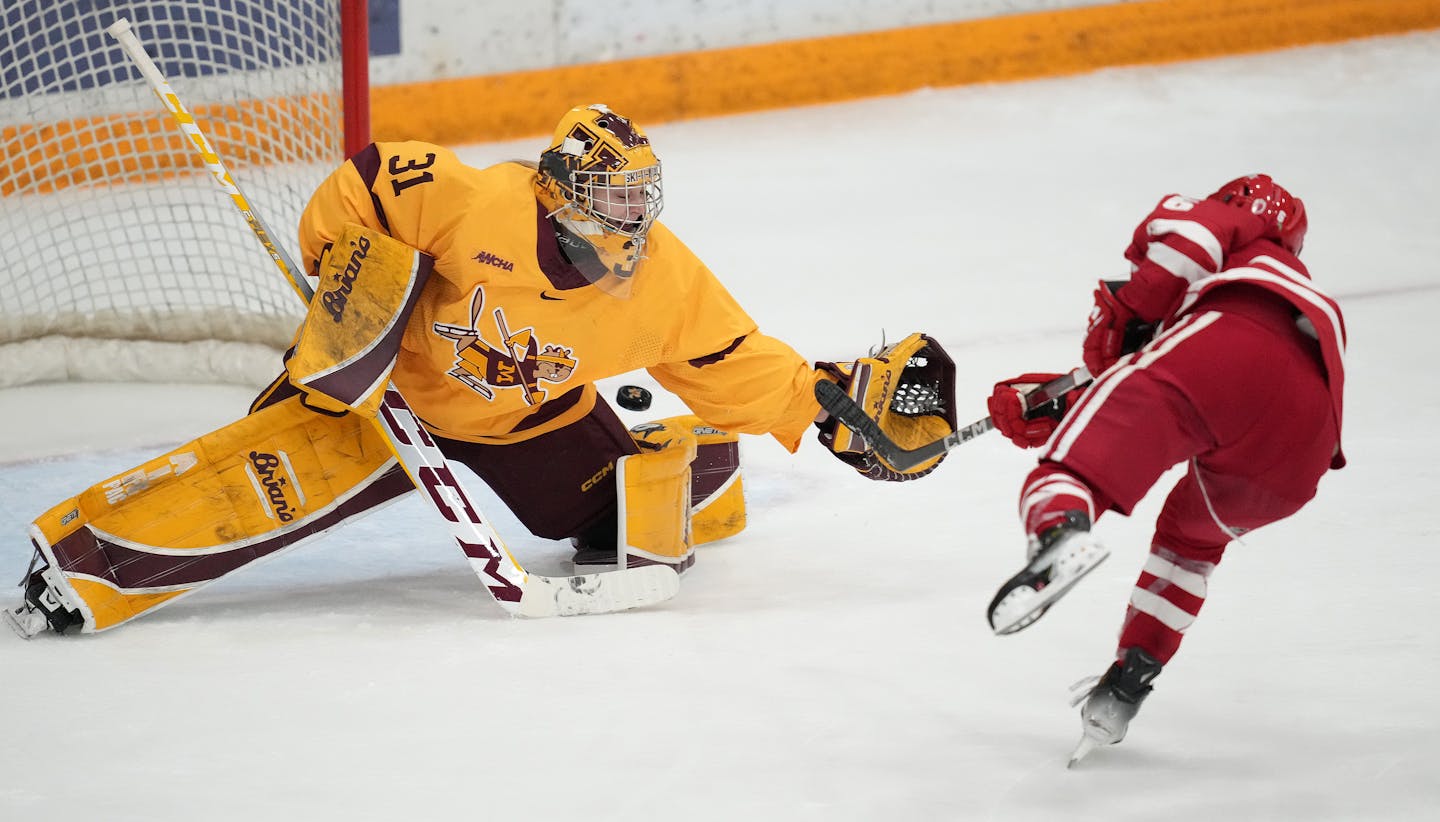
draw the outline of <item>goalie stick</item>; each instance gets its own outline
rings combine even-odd
[[[841,423],[864,438],[871,448],[897,471],[904,471],[943,454],[993,429],[995,424],[988,416],[939,439],[912,449],[906,449],[895,443],[865,411],[835,382],[828,380],[816,381],[814,392],[823,409]],[[1068,392],[1091,382],[1091,375],[1083,366],[1035,389],[1023,398],[1027,416],[1036,415]]]
[[[393,453],[423,497],[443,519],[448,530],[495,601],[510,614],[530,617],[559,616],[612,612],[667,601],[679,591],[678,574],[669,566],[657,565],[566,577],[546,577],[526,572],[464,489],[441,451],[391,382],[386,388],[375,422]],[[132,60],[217,183],[228,194],[278,268],[307,303],[313,298],[314,288],[271,235],[195,121],[147,53],[126,18],[120,18],[106,29]]]

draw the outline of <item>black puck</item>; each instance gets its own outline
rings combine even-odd
[[[616,395],[616,403],[623,408],[633,411],[644,411],[650,408],[652,397],[651,392],[640,386],[626,385],[619,388]]]

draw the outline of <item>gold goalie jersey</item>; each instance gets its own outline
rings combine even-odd
[[[575,239],[557,231],[534,195],[535,170],[525,163],[509,162],[481,169],[464,165],[446,148],[421,142],[372,143],[323,182],[301,218],[300,235],[307,270],[317,273],[322,256],[350,222],[378,230],[433,257],[435,267],[407,322],[391,379],[430,429],[450,439],[500,444],[524,440],[567,425],[590,413],[597,399],[593,382],[643,367],[709,424],[737,433],[771,434],[792,452],[819,408],[812,392],[816,374],[795,350],[762,333],[715,277],[663,224],[655,224],[628,298],[619,300],[594,286],[570,263],[560,244]]]

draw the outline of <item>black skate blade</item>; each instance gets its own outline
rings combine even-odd
[[[1108,551],[1095,562],[1063,583],[1053,583],[1037,588],[1035,584],[1043,582],[1046,575],[1034,572],[1028,567],[1003,584],[989,606],[988,617],[992,631],[997,635],[1010,635],[1026,628],[1038,621],[1052,605],[1108,558]],[[1010,595],[1027,587],[1035,593],[1029,609],[1000,628],[996,627],[995,612]]]
[[[1043,583],[1043,576],[1025,569],[1008,580],[1000,587],[987,608],[987,620],[993,632],[1000,636],[1016,632],[1033,623],[1043,614],[1044,608],[1032,608],[1017,619],[1002,628],[997,627],[996,620],[997,613],[1009,602],[1017,596],[1026,597],[1038,597]]]

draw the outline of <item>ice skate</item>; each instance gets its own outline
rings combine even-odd
[[[1150,683],[1162,670],[1162,665],[1142,649],[1132,647],[1127,650],[1123,664],[1116,662],[1098,679],[1083,680],[1077,684],[1072,706],[1084,702],[1081,711],[1083,736],[1072,753],[1067,767],[1072,767],[1097,747],[1119,743],[1125,736],[1130,722],[1137,713],[1141,704],[1153,689]]]
[[[43,614],[23,601],[20,605],[7,609],[0,613],[0,617],[16,634],[25,639],[30,639],[42,632],[48,627],[48,622]]]
[[[617,514],[608,514],[597,523],[586,528],[583,534],[569,538],[574,551],[572,562],[576,574],[588,574],[614,570],[622,566],[617,544]]]
[[[993,632],[1002,635],[1018,632],[1037,621],[1053,603],[1108,557],[1110,551],[1095,539],[1089,531],[1089,519],[1081,512],[1069,512],[1065,522],[1049,530],[1039,539],[1026,567],[1003,584],[989,605],[988,616]]]
[[[64,600],[47,581],[45,575],[46,568],[32,570],[26,579],[22,603],[0,613],[7,625],[23,638],[29,639],[49,629],[62,634],[72,629],[78,630],[84,621],[76,610],[66,605]]]
[[[616,569],[619,565],[617,550],[614,544],[597,546],[592,544],[584,543],[572,538],[571,542],[575,550],[572,561],[575,572],[581,574],[602,572]]]

